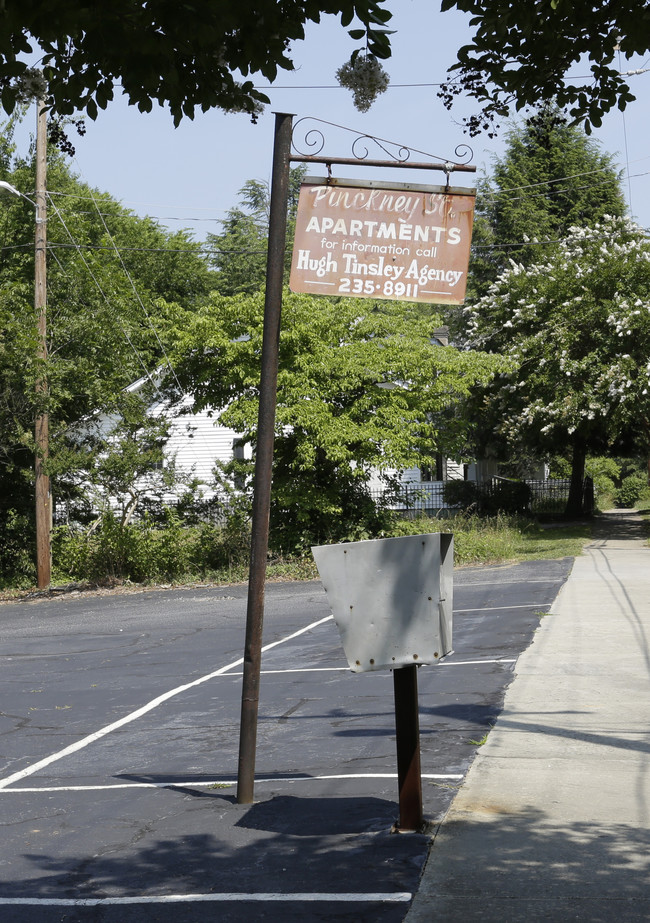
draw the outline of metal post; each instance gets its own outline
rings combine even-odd
[[[46,468],[49,451],[49,416],[46,408],[48,389],[46,370],[47,355],[46,280],[46,212],[47,128],[45,104],[40,98],[37,102],[36,174],[35,287],[35,309],[38,336],[37,351],[37,360],[40,367],[37,373],[36,389],[37,409],[35,421],[35,499],[37,586],[42,589],[49,587],[51,579],[51,526],[52,518],[50,481]]]
[[[276,112],[270,211],[259,407],[255,462],[251,549],[242,695],[237,798],[239,803],[247,804],[253,801],[260,672],[266,567],[268,547],[270,502],[278,368],[279,341],[290,169],[290,156],[293,115]]]
[[[420,757],[419,721],[418,706],[417,667],[413,665],[393,670],[394,685],[399,798],[399,820],[398,829],[402,831],[419,831],[423,825],[423,814]]]

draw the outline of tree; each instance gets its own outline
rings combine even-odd
[[[292,70],[289,43],[303,38],[306,23],[320,21],[322,14],[336,14],[347,27],[356,16],[363,28],[349,30],[354,39],[363,39],[368,53],[375,57],[387,57],[391,50],[384,25],[392,15],[382,7],[383,0],[261,0],[244,4],[227,0],[196,0],[186,9],[170,3],[143,3],[139,0],[115,0],[111,4],[57,0],[44,11],[41,0],[7,0],[0,11],[0,82],[4,111],[12,112],[27,77],[33,85],[35,78],[24,58],[40,49],[46,96],[55,113],[65,116],[84,111],[92,120],[113,98],[116,84],[142,113],[151,111],[154,102],[168,107],[177,126],[183,117],[193,118],[196,108],[205,111],[215,107],[228,111],[244,111],[254,116],[268,99],[249,79],[239,82],[233,74],[260,75],[273,82],[279,69]]]
[[[432,336],[440,321],[414,305],[320,298],[286,293],[283,303],[283,325],[280,344],[272,532],[276,547],[303,547],[310,541],[335,540],[368,522],[361,510],[369,511],[367,485],[372,470],[402,469],[412,464],[434,464],[438,450],[453,454],[464,442],[464,423],[454,412],[453,403],[507,364],[504,359],[432,345]],[[175,372],[184,388],[193,396],[197,410],[213,407],[220,421],[241,434],[244,441],[255,444],[264,297],[259,294],[227,298],[217,295],[186,324],[176,352]]]
[[[219,271],[214,280],[214,289],[224,295],[251,294],[265,284],[269,224],[270,190],[268,184],[257,180],[248,180],[240,191],[239,205],[230,209],[222,222],[223,230],[220,235],[208,235],[208,245],[215,249],[211,264]],[[288,201],[287,241],[292,241],[300,187],[306,168],[301,166],[290,170]],[[285,257],[285,278],[288,282],[291,260],[291,245],[289,245]]]
[[[50,196],[48,228],[49,269],[48,276],[48,379],[50,383],[50,409],[63,424],[103,406],[109,395],[114,395],[162,361],[165,347],[156,324],[157,313],[171,311],[175,300],[189,307],[209,291],[211,274],[196,245],[184,233],[169,235],[151,220],[138,218],[107,196],[78,181],[66,166],[61,155],[51,155],[48,173]],[[0,269],[0,287],[14,319],[9,329],[17,337],[14,358],[24,377],[24,394],[31,394],[30,378],[38,377],[27,342],[21,345],[23,338],[33,336],[33,208],[22,198],[2,201],[4,223]],[[17,189],[33,189],[32,162],[18,159],[6,177]]]
[[[467,92],[481,103],[481,112],[465,120],[471,135],[490,128],[498,118],[508,115],[513,107],[518,111],[527,106],[535,106],[541,101],[555,101],[562,108],[567,107],[575,120],[584,121],[587,132],[601,124],[602,116],[615,106],[622,110],[634,99],[626,74],[620,72],[616,62],[618,53],[627,60],[636,54],[645,55],[650,47],[650,7],[640,0],[613,0],[607,3],[594,3],[588,0],[516,0],[442,0],[442,10],[456,9],[469,13],[475,29],[471,43],[459,48],[457,62],[450,70],[453,78],[440,93],[448,108],[459,93]],[[588,68],[585,59],[590,61],[591,83],[568,75],[574,67],[580,75]]]
[[[119,410],[126,398],[124,388],[165,361],[166,348],[161,319],[172,318],[182,309],[189,310],[209,291],[211,274],[196,245],[183,234],[169,235],[152,221],[135,217],[110,197],[81,183],[69,170],[60,154],[49,152],[48,283],[48,362],[37,359],[37,337],[34,310],[34,213],[31,204],[23,198],[4,198],[0,203],[0,517],[0,571],[16,568],[16,547],[24,549],[31,527],[33,504],[33,422],[38,411],[47,410],[51,416],[49,473],[53,475],[55,496],[60,480],[87,463],[89,457],[70,435],[73,424],[97,411]],[[16,157],[9,126],[0,136],[0,175],[21,191],[34,187],[33,161]],[[20,551],[20,570],[26,574],[32,564]],[[48,392],[36,391],[36,381],[46,377]]]
[[[70,0],[51,0],[45,13],[41,0],[6,0],[0,11],[0,88],[4,110],[11,113],[27,82],[40,89],[25,59],[40,49],[48,103],[59,116],[83,112],[93,119],[113,98],[116,84],[140,111],[151,111],[154,103],[169,107],[174,122],[212,108],[256,114],[267,99],[247,78],[258,73],[273,82],[279,69],[292,70],[289,43],[304,38],[306,23],[318,23],[323,14],[337,15],[346,28],[356,18],[362,26],[348,30],[351,37],[362,44],[351,57],[352,68],[360,59],[387,59],[390,55],[389,31],[385,27],[392,15],[381,0],[257,0],[249,5],[227,0],[197,0],[182,13],[175,4],[117,0],[108,5]],[[634,98],[625,75],[614,66],[618,46],[624,59],[650,50],[650,10],[642,0],[614,0],[608,3],[560,0],[443,0],[442,11],[456,8],[469,14],[475,31],[470,43],[461,48],[442,98],[450,106],[458,93],[467,92],[478,100],[482,111],[466,121],[472,134],[484,129],[511,110],[555,99],[589,127],[599,125],[602,115],[617,105],[622,109]],[[591,84],[566,77],[585,57],[591,60]]]
[[[513,260],[525,266],[539,259],[539,241],[555,241],[565,237],[570,227],[591,225],[607,215],[624,215],[625,203],[618,174],[613,164],[613,158],[587,137],[581,128],[571,125],[556,106],[543,105],[531,117],[511,127],[507,134],[507,145],[503,156],[495,159],[490,175],[479,183],[473,241],[470,286],[473,295],[485,293],[489,285]]]
[[[572,458],[572,480],[567,513],[580,514],[585,453],[597,454],[621,441],[634,442],[647,457],[650,440],[650,245],[642,230],[623,217],[605,218],[590,229],[573,228],[565,240],[545,251],[542,260],[527,268],[515,263],[499,277],[486,296],[468,308],[468,346],[510,356],[515,361],[512,370],[501,373],[485,391],[482,411],[485,419],[493,422],[496,437],[503,439],[514,453],[521,449],[549,455],[570,450]]]

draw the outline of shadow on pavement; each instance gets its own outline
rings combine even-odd
[[[417,897],[408,920],[426,919],[420,912],[427,906],[437,921],[480,920],[485,923],[549,920],[588,920],[595,923],[646,921],[649,917],[650,832],[622,824],[580,823],[546,826],[544,812],[534,808],[512,814],[493,808],[492,812],[478,806],[470,821],[459,814],[445,824],[434,843],[424,890]]]
[[[647,539],[650,535],[650,520],[645,518],[636,510],[620,510],[603,512],[593,517],[592,525],[593,541],[642,540]]]

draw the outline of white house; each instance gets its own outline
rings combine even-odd
[[[218,422],[218,412],[209,410],[192,412],[193,399],[189,394],[173,404],[158,390],[161,378],[143,378],[135,382],[127,389],[129,393],[140,395],[147,404],[147,414],[152,417],[165,416],[169,422],[169,437],[164,447],[165,465],[174,464],[176,473],[201,482],[197,492],[202,499],[209,500],[215,496],[216,490],[214,472],[218,464],[225,464],[236,458],[250,458],[252,454],[250,445],[244,445],[240,434]],[[404,488],[405,502],[390,504],[405,509],[437,509],[446,506],[442,494],[445,480],[462,480],[467,477],[467,466],[446,459],[438,472],[444,480],[433,480],[433,472],[415,467],[391,473]],[[116,417],[108,414],[97,414],[92,425],[104,436],[109,436],[118,421]],[[369,488],[378,497],[386,487],[380,473],[376,472],[371,478]],[[164,499],[171,503],[185,491],[181,481],[177,490],[166,493]],[[145,478],[137,487],[137,493],[146,495],[148,486]],[[441,330],[439,339],[443,345],[446,331]]]

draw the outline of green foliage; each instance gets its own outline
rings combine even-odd
[[[590,529],[584,526],[547,530],[528,518],[500,514],[491,516],[482,516],[465,512],[448,519],[432,519],[425,517],[409,520],[397,520],[394,524],[391,534],[395,536],[433,532],[452,532],[454,536],[454,566],[563,557],[580,554],[583,546],[590,536]]]
[[[57,156],[49,161],[48,183],[51,199],[48,227],[48,246],[52,254],[48,267],[48,359],[46,372],[49,385],[47,410],[54,416],[54,440],[59,428],[113,401],[126,386],[162,360],[165,345],[159,319],[172,320],[175,314],[174,299],[188,307],[208,293],[211,275],[196,246],[183,235],[168,235],[148,219],[138,219],[111,199],[79,182]],[[0,374],[5,379],[3,411],[10,412],[14,422],[28,429],[35,409],[34,382],[44,371],[35,359],[36,335],[33,311],[33,208],[25,199],[2,199],[0,217],[0,312],[3,334],[0,344]],[[20,190],[34,188],[33,163],[19,160],[4,177]]]
[[[503,512],[512,514],[525,512],[530,509],[532,494],[530,487],[523,482],[504,480],[498,480],[483,502],[483,509],[489,513]]]
[[[595,455],[616,442],[634,442],[644,455],[650,446],[650,373],[647,362],[650,351],[650,245],[642,231],[625,219],[608,218],[588,230],[576,228],[541,261],[526,269],[518,264],[502,274],[486,296],[468,309],[468,342],[475,348],[508,353],[516,365],[485,390],[480,413],[485,432],[493,442],[496,434],[515,455],[518,445],[541,454],[556,454],[572,446],[574,478],[577,458],[590,451]]]
[[[228,211],[226,219],[222,221],[223,231],[218,235],[208,235],[208,245],[214,249],[212,264],[218,272],[214,280],[213,289],[223,295],[251,294],[261,289],[265,282],[270,200],[269,185],[256,180],[250,180],[241,188],[239,204]],[[289,183],[287,241],[293,240],[300,185],[305,174],[305,167],[291,168]],[[285,254],[285,280],[288,284],[291,261],[291,245]]]
[[[550,456],[549,463],[549,477],[552,479],[565,479],[570,477],[571,473],[571,460],[561,455]]]
[[[637,474],[631,474],[624,478],[620,486],[616,491],[615,497],[616,505],[622,508],[633,508],[639,499],[647,499],[650,495],[647,478]]]
[[[482,515],[493,515],[500,512],[508,514],[523,513],[530,510],[532,498],[532,492],[529,486],[522,481],[504,480],[499,480],[492,484],[480,484],[469,481],[449,481],[445,483],[443,490],[443,497],[446,503],[466,511],[472,511]]]
[[[390,13],[381,0],[257,0],[254,6],[223,0],[194,0],[190,15],[181,15],[174,4],[121,0],[90,6],[67,0],[52,0],[44,16],[40,0],[23,0],[3,5],[0,14],[0,88],[4,110],[9,113],[26,92],[35,92],[31,60],[38,53],[52,110],[64,117],[80,110],[93,119],[113,100],[116,85],[141,112],[150,112],[155,103],[169,108],[175,123],[215,107],[227,111],[244,111],[254,118],[268,98],[254,86],[257,74],[273,83],[279,70],[292,70],[291,44],[304,38],[306,25],[326,14],[336,14],[352,39],[361,43],[351,58],[368,55],[383,60],[390,56]],[[616,106],[622,110],[634,97],[617,59],[618,47],[624,59],[650,50],[650,14],[644,2],[575,4],[560,0],[478,2],[474,0],[443,0],[442,11],[455,8],[471,14],[472,42],[460,48],[448,83],[439,94],[449,108],[458,94],[467,92],[477,100],[482,110],[465,121],[472,134],[489,128],[513,107],[519,110],[543,100],[557,100],[576,119],[585,119],[588,130],[601,124],[603,114]],[[572,80],[571,71],[582,72],[584,58],[591,62],[591,82]]]
[[[87,530],[66,526],[56,527],[53,536],[54,575],[58,582],[69,579],[102,583],[127,580],[141,582],[201,579],[211,574],[243,567],[248,563],[249,548],[248,527],[234,518],[221,527],[204,522],[192,527],[185,525],[174,509],[165,508],[162,520],[156,521],[146,513],[140,521],[126,522],[118,515],[110,511],[105,512],[97,523]]]
[[[322,452],[317,454],[309,474],[293,470],[292,459],[296,443],[288,437],[280,441],[275,458],[275,489],[271,499],[271,548],[284,554],[300,554],[309,549],[310,545],[346,541],[356,541],[378,537],[386,533],[392,517],[391,512],[376,503],[369,493],[366,477],[360,477],[356,469],[331,463]],[[284,473],[286,480],[278,480]]]
[[[237,582],[246,581],[249,549],[248,528],[236,516],[221,527],[205,523],[193,527],[184,526],[173,511],[168,510],[163,521],[155,523],[149,518],[124,526],[117,516],[105,515],[96,529],[84,531],[59,526],[54,532],[55,582],[83,581],[109,585],[126,581],[178,583],[211,580]],[[454,560],[456,566],[561,557],[579,554],[590,534],[587,526],[547,530],[530,520],[507,515],[481,516],[469,513],[459,513],[450,518],[432,519],[425,516],[407,520],[396,514],[386,522],[384,537],[451,531],[454,535]],[[290,580],[316,579],[318,575],[311,554],[283,556],[271,555],[267,570],[269,578]],[[27,580],[13,585],[29,585]]]
[[[593,479],[596,500],[599,510],[608,509],[614,506],[632,507],[640,497],[644,497],[648,492],[648,475],[647,459],[615,456],[587,456],[585,467],[585,474]],[[556,456],[551,467],[551,477],[568,477],[570,473],[570,462],[566,459]]]
[[[586,464],[586,473],[593,478],[595,484],[602,480],[606,480],[613,483],[619,478],[621,470],[621,465],[615,458],[604,456],[588,457]]]
[[[556,106],[548,105],[540,108],[535,115],[510,128],[506,135],[507,145],[503,156],[495,159],[489,176],[479,183],[473,242],[470,287],[472,295],[485,294],[489,285],[513,262],[526,266],[544,257],[538,241],[558,241],[567,235],[571,227],[592,225],[606,216],[622,216],[625,212],[625,203],[620,184],[620,175],[615,169],[612,156],[603,152],[597,143],[588,139],[580,128],[570,124]]]
[[[79,485],[92,481],[92,471],[108,462],[102,442],[90,424],[101,413],[129,418],[137,404],[124,388],[163,362],[177,318],[207,296],[212,275],[197,246],[183,234],[169,234],[150,220],[137,218],[108,196],[81,183],[58,154],[48,152],[48,204],[47,361],[37,358],[38,341],[34,311],[34,208],[26,199],[4,196],[0,202],[0,530],[7,532],[10,515],[32,523],[34,438],[33,422],[38,411],[50,413],[50,454],[48,465],[56,504],[78,492]],[[0,132],[0,174],[20,191],[34,188],[33,159],[16,157],[12,122]],[[3,556],[0,566],[24,572],[21,561],[34,533],[31,524],[13,555]],[[137,461],[140,469],[154,458],[148,450]],[[131,437],[146,424],[132,419]],[[47,391],[35,389],[37,380],[47,379]],[[123,447],[133,455],[135,443],[126,438]]]
[[[183,117],[193,118],[196,109],[204,112],[212,108],[246,112],[255,117],[268,98],[254,87],[252,79],[237,80],[233,74],[258,75],[273,82],[279,69],[293,70],[289,44],[303,38],[306,23],[319,22],[322,14],[336,14],[347,27],[356,15],[363,28],[349,30],[374,56],[385,57],[391,53],[385,25],[392,13],[382,8],[382,0],[289,0],[280,4],[273,0],[256,0],[254,6],[222,0],[195,0],[186,12],[168,3],[143,4],[137,0],[119,0],[91,7],[68,0],[57,0],[49,5],[46,16],[38,0],[23,0],[3,6],[0,15],[0,86],[4,110],[10,113],[23,91],[31,53],[38,51],[47,85],[48,102],[59,115],[69,115],[79,109],[93,119],[113,99],[116,85],[141,112],[150,112],[154,102],[168,107],[177,125]]]
[[[458,507],[465,510],[476,507],[478,503],[479,485],[473,481],[459,481],[452,480],[445,483],[443,489],[443,501],[453,507]]]
[[[2,504],[0,508],[0,514],[2,525],[0,532],[0,587],[12,586],[17,587],[31,586],[35,583],[36,573],[34,555],[30,552],[35,540],[35,529],[33,518],[26,513],[20,513]]]
[[[587,131],[600,126],[603,114],[616,107],[623,110],[634,97],[617,56],[619,48],[622,58],[627,59],[636,54],[645,55],[650,45],[650,12],[646,3],[637,0],[627,3],[571,3],[566,0],[539,0],[535,3],[521,0],[480,3],[475,0],[443,0],[442,10],[457,9],[472,14],[473,41],[459,49],[457,63],[450,69],[452,77],[440,94],[449,109],[458,93],[468,92],[480,102],[482,112],[464,120],[472,135],[489,128],[513,106],[518,110],[545,101],[556,101],[559,106],[568,108],[573,119],[585,121]],[[591,81],[571,79],[572,72],[582,74],[590,64]]]
[[[595,496],[597,504],[600,509],[605,509],[613,506],[616,490],[616,483],[620,480],[621,465],[613,458],[604,456],[594,457],[587,457],[585,468],[585,473],[593,479]]]
[[[125,395],[118,412],[111,416],[97,414],[68,431],[64,445],[50,466],[55,477],[59,517],[65,508],[66,519],[81,522],[87,521],[97,511],[117,509],[123,521],[127,522],[138,509],[160,507],[165,495],[189,480],[176,473],[173,458],[164,461],[164,449],[169,433],[169,421],[163,416],[148,416],[146,404],[147,388],[144,392]]]
[[[440,321],[410,305],[309,297],[286,293],[283,302],[283,320],[280,344],[274,475],[274,539],[280,547],[295,547],[298,542],[325,540],[349,530],[372,531],[379,527],[367,503],[367,484],[372,470],[401,469],[417,463],[434,465],[437,451],[452,453],[465,441],[465,423],[455,411],[455,402],[508,363],[500,358],[433,345],[431,338]],[[176,350],[176,375],[199,409],[210,407],[219,412],[219,421],[241,434],[245,442],[255,444],[264,299],[259,295],[226,298],[213,294],[210,305],[188,318]]]

